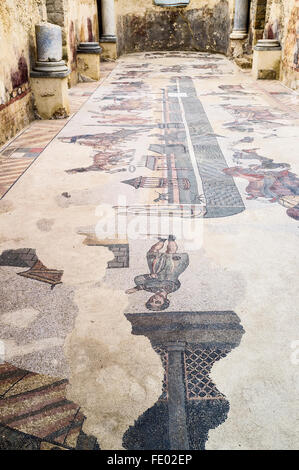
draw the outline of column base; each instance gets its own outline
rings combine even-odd
[[[247,31],[243,30],[234,30],[230,35],[230,39],[235,40],[241,40],[245,39],[248,35]]]
[[[102,35],[100,39],[100,43],[108,42],[109,43],[116,43],[117,41],[117,37],[114,35]]]
[[[85,42],[79,44],[77,51],[77,66],[78,72],[82,79],[88,79],[97,81],[100,80],[100,54],[102,53],[102,49],[98,43],[94,42]]]
[[[31,73],[31,77],[35,77],[36,78],[40,77],[42,78],[46,77],[53,78],[64,78],[69,75],[70,71],[66,65],[64,60],[55,62],[53,61],[37,61]]]
[[[116,60],[117,56],[117,46],[116,42],[102,42],[102,40],[101,39],[100,44],[103,50],[101,56],[103,60],[109,61],[113,61]]]
[[[31,75],[31,79],[30,82],[34,97],[36,109],[39,115],[42,119],[59,119],[68,117],[70,112],[68,92],[68,80],[67,76],[62,78],[55,78],[47,76],[40,76],[36,77]]]
[[[90,54],[95,54],[100,55],[102,51],[102,49],[99,44],[98,42],[80,42],[77,49],[77,53]]]
[[[275,40],[267,40],[263,39],[258,41],[258,42],[254,48],[252,74],[255,79],[268,79],[272,80],[279,79],[280,72],[281,54],[281,47],[279,41]]]
[[[96,81],[100,80],[100,57],[98,54],[78,53],[77,56],[77,68],[78,72],[81,77],[86,77],[92,80]]]

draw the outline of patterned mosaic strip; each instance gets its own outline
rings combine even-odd
[[[66,388],[69,382],[65,379],[58,379],[19,369],[6,363],[0,366],[0,449],[11,449],[26,448],[33,449],[50,448],[54,446],[64,449],[75,449],[81,446],[83,437],[89,443],[87,448],[97,448],[96,438],[87,438],[82,431],[82,428],[85,418],[77,405],[66,398]]]
[[[9,144],[5,146],[1,152],[0,148],[0,199],[4,197],[14,184],[24,173],[38,156],[42,153],[45,148],[64,126],[67,120],[63,119],[62,120],[44,121],[35,121]],[[103,64],[102,69],[102,78],[101,82],[81,83],[72,88],[68,94],[71,98],[70,103],[71,115],[77,112],[80,108],[87,100],[115,66],[114,64]]]

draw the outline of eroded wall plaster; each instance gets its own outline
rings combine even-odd
[[[141,0],[136,1],[132,0],[128,1],[116,0],[116,10],[118,45],[118,53],[157,50],[196,50],[226,53],[229,46],[229,37],[233,2],[226,0],[191,0],[187,7],[174,7],[167,8],[154,5],[151,1]]]

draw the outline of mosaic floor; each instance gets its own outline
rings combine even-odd
[[[87,100],[99,85],[99,82],[88,82],[83,84],[81,83],[69,90],[71,118],[58,120],[44,121],[34,121],[13,139],[0,149],[0,198],[2,198],[12,186],[30,166],[52,140]],[[104,63],[102,66],[102,78],[100,83],[103,82],[113,67],[112,63]]]
[[[69,122],[35,122],[1,152],[0,257],[1,298],[0,327],[0,449],[116,449],[139,450],[266,449],[296,449],[298,441],[298,368],[299,360],[298,305],[299,169],[298,148],[299,96],[276,82],[254,82],[248,72],[241,71],[223,56],[200,53],[167,52],[135,54],[122,57],[98,87],[90,83],[71,90],[76,107]]]

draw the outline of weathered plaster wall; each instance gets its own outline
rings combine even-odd
[[[97,0],[46,0],[48,16],[48,21],[61,26],[63,31],[63,56],[71,70],[71,74],[69,80],[69,85],[72,86],[78,82],[78,74],[76,64],[77,56],[76,51],[79,42],[88,42],[97,41],[99,36],[98,27]]]
[[[253,51],[253,47],[259,39],[265,38],[268,39],[275,39],[279,40],[282,46],[282,58],[280,76],[280,80],[288,86],[294,89],[299,89],[299,0],[251,0],[248,36],[244,41],[231,41],[230,53],[233,57],[238,58],[237,61],[247,55],[251,55]]]
[[[252,25],[252,34],[251,32],[253,46],[258,40],[263,38],[266,19],[267,4],[267,0],[254,0],[252,3],[251,13]]]
[[[268,0],[267,5],[264,37],[268,39],[278,39],[282,45],[282,58],[280,79],[288,86],[294,89],[299,88],[299,0]]]
[[[79,42],[91,42],[99,40],[98,23],[97,4],[96,0],[82,0],[79,2],[76,0],[68,0],[68,6],[66,20],[66,25],[67,41],[68,45],[67,49],[68,63],[71,70],[70,84],[72,85],[78,82],[78,75],[76,62],[77,58],[76,50]]]
[[[0,146],[11,138],[34,118],[34,108],[29,79],[29,72],[35,60],[36,49],[35,38],[35,24],[44,21],[49,21],[62,27],[63,41],[63,56],[72,72],[69,81],[70,87],[78,82],[78,74],[76,68],[76,51],[78,42],[98,40],[97,0],[25,0],[21,1],[9,0],[0,0],[0,39],[5,47],[1,47],[0,54],[1,69],[0,74]]]
[[[31,92],[29,82],[30,61],[34,60],[35,48],[35,43],[34,24],[45,18],[46,13],[45,8],[45,0],[25,0],[21,2],[17,2],[13,0],[2,0],[0,3],[0,37],[2,45],[0,49],[0,61],[1,65],[0,80],[0,145],[12,137],[33,119],[33,108]]]
[[[283,25],[284,29],[283,48],[283,54],[281,74],[281,80],[288,86],[294,89],[299,89],[299,0],[288,0],[284,6],[284,12]]]
[[[183,8],[179,7],[168,8],[156,6],[152,0],[115,0],[116,10],[118,45],[118,53],[154,50],[189,50],[212,51],[226,53],[229,46],[229,37],[234,4],[233,0],[191,0],[188,6]]]
[[[248,22],[248,36],[242,40],[234,40],[230,42],[230,49],[229,53],[232,57],[236,59],[237,64],[243,67],[251,67],[251,62],[249,58],[252,54],[254,45],[256,44],[258,40],[263,38],[264,34],[266,17],[267,4],[267,0],[251,0],[250,5],[249,15]],[[242,57],[243,59],[247,56],[247,61],[242,62]]]
[[[267,4],[266,15],[266,21],[264,33],[264,37],[268,39],[277,39],[283,42],[284,36],[284,21],[285,1],[279,0],[268,0]]]

